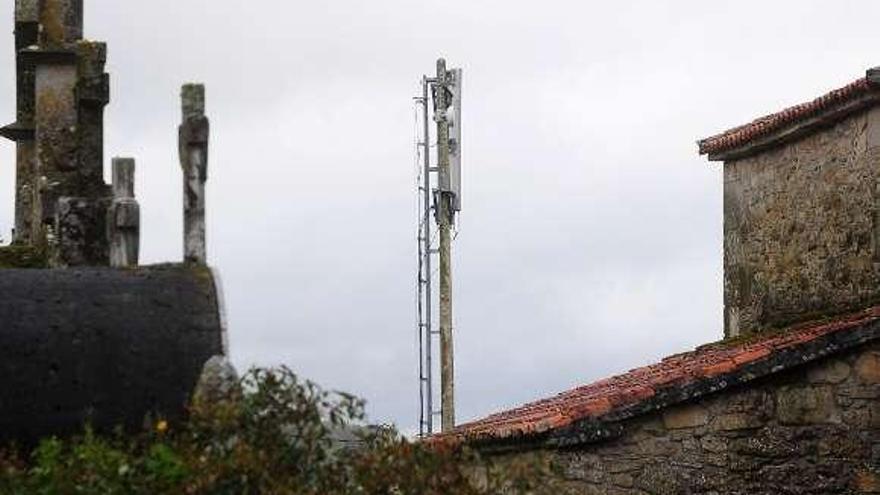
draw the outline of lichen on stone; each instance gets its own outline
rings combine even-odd
[[[47,268],[48,262],[45,252],[34,247],[13,245],[13,246],[0,247],[0,269]]]

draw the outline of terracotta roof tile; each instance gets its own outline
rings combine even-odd
[[[720,154],[741,147],[753,141],[767,136],[799,122],[807,120],[818,115],[827,110],[850,103],[871,92],[875,89],[873,83],[866,77],[857,80],[843,87],[830,92],[812,101],[794,106],[773,114],[762,117],[742,126],[736,127],[714,136],[698,141],[700,154]]]
[[[633,370],[627,373],[573,389],[563,393],[460,426],[451,433],[433,437],[432,441],[446,443],[502,441],[527,437],[567,427],[581,420],[600,420],[608,415],[649,402],[658,394],[706,382],[714,378],[733,376],[747,367],[760,364],[786,353],[804,350],[803,356],[795,363],[819,357],[816,352],[808,352],[803,348],[824,338],[844,337],[851,331],[868,328],[868,324],[880,320],[880,306],[832,320],[802,325],[772,334],[738,342],[721,342],[704,346],[694,351],[669,357],[656,364]],[[780,367],[774,366],[764,374],[779,371]]]

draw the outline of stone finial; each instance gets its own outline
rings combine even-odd
[[[114,158],[112,162],[112,181],[113,195],[114,199],[127,199],[134,198],[135,166],[135,160],[131,158]]]
[[[205,183],[207,179],[209,127],[209,122],[205,115],[205,93],[204,86],[199,84],[186,84],[182,90],[182,111],[183,121],[179,128],[179,158],[183,174],[184,256],[186,262],[201,264],[207,264],[206,253],[205,198]]]
[[[40,7],[41,39],[45,45],[57,46],[73,43],[83,38],[83,0],[41,0]]]
[[[140,226],[140,216],[139,205],[134,196],[135,160],[130,158],[114,158],[112,162],[113,200],[108,213],[108,233],[110,244],[110,266],[119,268],[138,266],[139,254]]]
[[[15,23],[34,23],[39,21],[39,0],[15,0]]]
[[[205,88],[203,84],[185,84],[182,88],[181,96],[182,102],[183,121],[204,117],[205,113]]]

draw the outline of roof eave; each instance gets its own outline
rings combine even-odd
[[[740,145],[728,148],[722,147],[714,147],[704,141],[699,142],[701,148],[700,153],[708,156],[708,161],[720,161],[724,162],[747,158],[796,140],[825,128],[831,127],[845,118],[859,112],[880,104],[880,92],[874,90],[840,105],[824,110],[817,114],[763,136],[748,141]]]
[[[696,382],[683,387],[675,387],[661,391],[652,399],[621,409],[601,418],[588,418],[551,433],[547,441],[549,445],[566,448],[592,443],[614,437],[616,431],[622,432],[622,422],[701,398],[707,397],[732,388],[792,370],[831,356],[854,349],[866,344],[880,340],[880,321],[874,321],[849,331],[828,334],[794,348],[780,351],[765,359],[743,365],[735,371]]]
[[[566,426],[535,432],[520,432],[516,434],[502,436],[480,433],[470,436],[466,433],[434,440],[439,442],[450,441],[466,445],[478,451],[488,454],[495,454],[546,449],[570,448],[620,437],[625,431],[627,421],[695,400],[705,398],[730,389],[793,370],[825,358],[855,349],[863,345],[880,340],[880,319],[862,323],[851,329],[829,333],[790,348],[780,350],[765,358],[741,365],[734,371],[713,376],[680,386],[674,386],[659,390],[649,399],[619,408],[597,417],[587,417]]]

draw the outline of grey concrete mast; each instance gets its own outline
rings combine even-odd
[[[436,66],[436,77],[422,77],[422,98],[415,98],[422,104],[423,120],[423,139],[420,143],[423,155],[423,175],[419,190],[419,203],[422,208],[419,231],[419,302],[418,306],[421,388],[420,431],[423,436],[434,433],[433,425],[435,413],[440,415],[441,431],[447,432],[455,428],[455,390],[453,322],[452,255],[453,228],[456,215],[461,209],[461,105],[462,69],[447,70],[445,59],[439,59]],[[436,124],[437,166],[431,167],[428,113],[429,88],[433,94],[434,114],[433,118]],[[432,290],[434,277],[432,258],[436,254],[439,259],[438,329],[434,331]],[[440,411],[435,411],[433,377],[435,371],[439,371],[440,379],[439,395]],[[432,355],[436,338],[440,354],[439,365],[435,367]],[[437,224],[438,239],[436,249],[430,217],[432,213]]]
[[[441,369],[441,432],[450,432],[455,426],[455,406],[453,324],[451,256],[451,228],[454,212],[452,203],[454,196],[442,187],[436,197],[436,213],[439,226],[440,292],[439,297],[439,318]],[[435,98],[435,118],[437,130],[439,181],[441,185],[449,184],[450,170],[449,128],[447,113],[447,92],[448,76],[445,59],[440,59],[437,63],[437,76]]]
[[[203,265],[207,264],[206,247],[205,196],[205,184],[207,179],[209,122],[205,114],[205,87],[200,84],[186,84],[182,90],[182,104],[183,122],[179,129],[179,145],[180,161],[183,173],[184,261]]]

